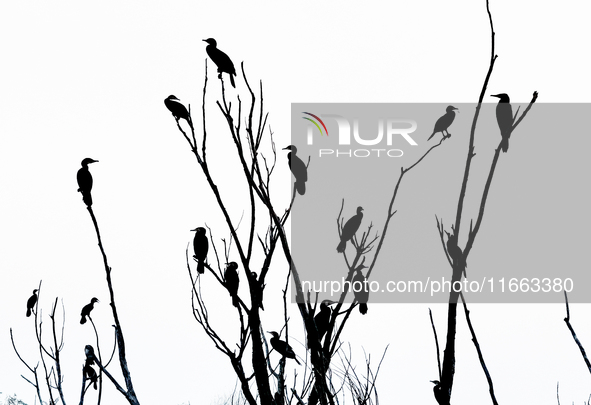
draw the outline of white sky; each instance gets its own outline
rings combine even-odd
[[[265,101],[278,145],[289,144],[291,102],[475,102],[489,62],[490,36],[484,1],[451,2],[295,2],[290,5],[267,2],[127,2],[80,3],[4,2],[0,7],[0,51],[2,55],[0,82],[0,187],[2,191],[0,217],[0,392],[34,403],[34,391],[19,375],[27,372],[10,347],[9,328],[13,327],[21,353],[34,364],[36,357],[31,319],[25,318],[26,300],[42,278],[41,306],[45,315],[57,295],[67,308],[64,364],[66,399],[71,403],[78,400],[84,346],[94,340],[90,328],[79,325],[79,310],[95,295],[101,300],[92,315],[100,329],[104,352],[111,351],[112,323],[103,268],[91,222],[76,190],[75,174],[84,156],[101,161],[90,167],[95,179],[94,206],[111,266],[132,377],[141,404],[217,404],[230,395],[236,380],[225,356],[217,352],[190,314],[190,288],[184,262],[185,247],[198,223],[221,224],[212,196],[162,100],[172,93],[199,112],[206,54],[203,39],[212,36],[237,65],[243,60],[252,84],[264,80]],[[495,0],[491,5],[496,31],[498,60],[488,90],[511,93],[512,101],[528,102],[534,89],[540,92],[539,102],[589,102],[589,3],[582,1],[544,2]],[[471,315],[501,403],[556,403],[556,382],[560,382],[561,403],[582,402],[591,392],[591,378],[564,323],[564,305],[473,305]],[[434,403],[429,380],[437,378],[434,343],[426,305],[373,305],[367,317],[353,317],[343,338],[352,344],[357,362],[362,366],[362,346],[376,360],[390,344],[377,385],[383,403]],[[454,404],[489,403],[488,389],[462,315],[458,317],[456,375],[452,400]],[[572,320],[583,344],[591,345],[590,306],[572,305]],[[217,177],[229,199],[236,177],[218,151]],[[556,153],[567,155],[582,134],[556,134]],[[236,334],[230,327],[235,316],[230,308],[220,310],[216,322],[230,340]],[[264,316],[266,330],[279,328],[281,308],[267,307]],[[433,311],[441,342],[445,334],[446,306],[434,304]],[[127,401],[106,382],[103,404],[123,404]],[[291,338],[304,341],[296,308],[292,312]],[[211,75],[208,111],[217,114],[213,93],[219,92],[219,82]],[[227,305],[227,295],[210,293],[211,305]],[[227,135],[212,117],[211,139]],[[234,216],[240,218],[242,204],[238,199]],[[303,355],[303,346],[292,340],[295,351]],[[238,90],[245,96],[244,82],[238,79]],[[277,176],[289,176],[285,163]],[[568,176],[558,181],[569,187]],[[573,191],[586,184],[571,184]]]

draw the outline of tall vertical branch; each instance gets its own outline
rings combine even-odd
[[[461,190],[459,196],[455,224],[452,229],[456,238],[459,238],[464,203],[470,171],[471,163],[474,156],[474,142],[477,123],[483,100],[497,57],[495,53],[495,34],[493,22],[488,0],[486,0],[486,7],[489,20],[491,35],[491,50],[489,67],[483,84],[475,111],[470,132],[469,144]],[[447,405],[450,401],[455,371],[455,340],[457,321],[457,305],[460,295],[460,291],[451,290],[449,300],[446,345],[442,370],[441,380],[438,387],[440,394],[435,396],[440,405]],[[454,258],[452,266],[453,270],[451,283],[461,280],[464,267],[483,219],[485,206],[501,151],[501,143],[499,143],[492,160],[489,172],[482,196],[478,215],[475,226],[471,223],[465,248],[460,254],[461,260]],[[493,403],[496,404],[492,379],[485,363],[469,318],[469,311],[464,300],[465,313],[481,363],[489,384],[489,390]],[[515,129],[529,111],[537,99],[538,93],[534,92],[531,102],[520,118],[513,123],[511,130]],[[438,227],[441,239],[443,244],[443,225],[438,222]],[[450,254],[443,245],[444,251]]]
[[[127,391],[125,396],[132,405],[140,405],[134,390],[130,372],[127,363],[124,338],[115,302],[115,298],[112,284],[111,273],[111,268],[108,263],[107,257],[102,242],[99,227],[95,216],[91,206],[88,206],[87,208],[92,220],[96,233],[99,247],[103,260],[110,297],[110,304],[112,311],[115,324],[117,345],[119,354],[119,360]],[[101,370],[105,371],[102,366]]]

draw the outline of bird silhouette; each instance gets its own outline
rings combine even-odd
[[[190,118],[189,113],[187,109],[180,101],[176,96],[170,94],[164,101],[165,106],[169,109],[175,119],[175,120],[184,119],[190,124]]]
[[[357,209],[357,213],[348,220],[345,224],[342,230],[341,236],[341,240],[337,248],[337,252],[341,253],[345,251],[346,246],[346,242],[350,240],[355,234],[359,228],[363,217],[363,208],[359,206]]]
[[[318,340],[321,342],[323,337],[327,333],[329,326],[330,322],[330,318],[332,311],[330,306],[336,302],[329,300],[323,300],[320,305],[320,309],[318,313],[314,316],[314,323],[316,327]],[[308,333],[308,343],[310,340],[310,336]],[[310,346],[309,342],[307,346]]]
[[[86,345],[85,348],[86,364],[89,365],[93,364],[95,359],[95,356],[93,347],[90,345]]]
[[[27,309],[26,316],[29,317],[30,317],[31,313],[37,302],[38,297],[37,294],[38,290],[36,289],[34,289],[32,294],[27,301]]]
[[[431,380],[431,381],[434,385],[433,390],[435,398],[438,404],[444,405],[448,405],[449,403],[449,398],[445,393],[442,386],[441,385],[440,381],[436,380]]]
[[[290,345],[283,341],[279,339],[279,334],[276,332],[267,332],[274,336],[270,340],[271,346],[280,354],[285,357],[293,359],[297,362],[298,365],[302,365],[297,359],[293,350]]]
[[[452,234],[446,231],[445,232],[447,235],[448,239],[446,244],[447,250],[454,264],[459,263],[458,265],[462,268],[465,279],[466,277],[466,268],[467,264],[464,258],[462,249],[458,245],[458,239],[452,227]]]
[[[453,122],[455,118],[455,110],[459,110],[451,105],[446,108],[446,113],[437,120],[435,124],[433,132],[428,139],[429,141],[436,133],[441,132],[445,138],[451,136],[448,131],[448,129]]]
[[[93,367],[89,364],[88,360],[83,369],[87,379],[89,379],[93,385],[93,389],[97,390],[97,383],[98,377],[96,372]]]
[[[501,148],[505,154],[508,150],[509,146],[509,139],[513,129],[513,125],[514,119],[512,109],[510,102],[510,97],[504,93],[493,95],[490,96],[499,98],[499,102],[496,108],[496,115],[497,121],[502,137]]]
[[[297,156],[297,149],[295,145],[290,145],[283,150],[290,150],[287,156],[288,158],[288,164],[295,179],[295,185],[296,189],[300,195],[304,195],[306,190],[306,184],[308,177],[306,164]]]
[[[78,170],[77,175],[77,181],[79,187],[77,191],[82,193],[83,201],[88,207],[92,207],[92,199],[91,192],[93,184],[93,179],[91,174],[88,169],[88,165],[99,161],[91,158],[85,158],[81,163],[82,168]]]
[[[208,244],[208,240],[206,236],[206,230],[202,226],[197,228],[192,230],[192,231],[196,232],[193,240],[194,254],[193,259],[198,262],[197,269],[198,273],[203,274],[204,272],[204,266],[209,247]]]
[[[361,270],[367,266],[360,264],[355,270],[355,274],[352,281],[354,295],[356,300],[359,302],[359,312],[364,315],[367,313],[368,309],[367,304],[369,295],[369,291],[366,279]]]
[[[207,43],[206,52],[213,62],[217,65],[218,77],[220,80],[222,77],[222,73],[228,73],[230,76],[230,80],[233,87],[235,88],[234,76],[236,75],[235,67],[233,63],[227,54],[217,48],[217,43],[215,39],[210,38],[202,40]]]
[[[264,310],[263,299],[264,299],[263,295],[266,284],[261,285],[257,279],[258,276],[256,272],[252,271],[246,274],[249,277],[250,281],[249,283],[251,287],[251,302],[255,302],[257,301],[260,303],[258,307]]]
[[[232,298],[232,304],[237,308],[239,304],[238,296],[237,296],[239,284],[239,278],[237,270],[238,266],[236,262],[231,262],[227,264],[224,275],[225,285],[229,292]]]
[[[91,298],[91,302],[83,307],[81,313],[81,317],[80,324],[85,324],[87,320],[85,318],[90,316],[90,312],[93,310],[95,302],[96,303],[100,301],[95,297]]]

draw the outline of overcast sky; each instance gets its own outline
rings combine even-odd
[[[95,342],[91,327],[79,325],[79,310],[95,296],[101,300],[93,312],[105,353],[112,349],[112,319],[103,268],[92,224],[77,189],[75,174],[85,156],[100,160],[92,167],[94,206],[113,273],[115,293],[127,345],[129,366],[141,404],[218,404],[231,395],[236,380],[225,356],[218,352],[191,316],[190,286],[185,263],[185,249],[195,227],[207,222],[221,237],[228,237],[212,195],[163,101],[170,93],[191,104],[195,116],[200,112],[206,54],[203,39],[213,37],[238,67],[241,61],[253,85],[262,79],[270,124],[279,147],[290,143],[290,110],[292,102],[476,102],[489,64],[490,34],[484,1],[455,1],[309,2],[170,2],[6,2],[0,6],[1,67],[0,84],[0,191],[0,312],[0,397],[15,393],[29,404],[35,403],[33,388],[20,377],[28,374],[11,347],[9,330],[12,326],[20,352],[34,365],[37,359],[32,319],[25,317],[26,299],[43,279],[40,306],[46,316],[56,296],[64,302],[66,318],[63,370],[66,399],[71,403],[78,399],[84,345]],[[496,236],[507,235],[514,244],[534,233],[565,242],[556,248],[529,249],[527,255],[569,256],[565,266],[589,269],[583,255],[561,250],[563,245],[586,249],[588,238],[586,143],[587,127],[575,133],[538,133],[541,148],[532,153],[521,133],[499,166],[485,223],[473,252],[476,263],[499,258]],[[584,1],[543,2],[496,0],[492,4],[498,58],[487,94],[508,92],[514,102],[528,102],[536,89],[541,103],[590,102],[589,3]],[[563,304],[515,305],[473,305],[471,315],[500,400],[503,404],[556,403],[556,384],[560,382],[561,403],[582,403],[591,392],[591,377],[564,323]],[[353,316],[342,339],[350,342],[356,364],[363,365],[363,349],[375,362],[390,345],[377,383],[382,403],[434,403],[430,380],[437,379],[437,363],[427,304],[374,304],[366,317]],[[458,405],[490,402],[489,391],[462,314],[458,316],[456,375],[452,399]],[[239,220],[244,206],[234,187],[237,179],[219,139],[227,135],[215,103],[221,89],[210,64],[208,108],[212,141],[210,158],[223,193],[232,203],[234,219]],[[230,341],[236,336],[234,315],[225,291],[211,289],[206,298],[216,310],[215,324]],[[570,315],[583,344],[591,345],[590,305],[572,305]],[[528,217],[527,193],[552,194],[553,201],[540,217]],[[305,353],[298,309],[292,306],[292,346],[301,357]],[[284,203],[289,175],[284,155],[278,155],[278,204]],[[282,308],[267,305],[263,320],[266,330],[280,329]],[[446,331],[446,305],[431,305],[441,342]],[[447,266],[433,229],[426,235],[425,249]],[[128,403],[106,382],[103,403],[116,405]],[[508,201],[523,202],[509,219],[497,214]],[[279,255],[277,274],[268,281],[278,283],[286,266]],[[445,147],[463,150],[466,144],[452,138]],[[433,171],[446,167],[444,157],[430,164]],[[246,87],[239,77],[236,90],[246,99]],[[270,302],[281,298],[278,292],[264,296]],[[526,254],[512,256],[527,264]],[[514,219],[527,217],[526,226]]]

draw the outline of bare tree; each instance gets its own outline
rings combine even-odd
[[[472,161],[475,155],[474,150],[476,128],[482,104],[497,56],[495,52],[495,35],[492,17],[488,0],[486,5],[491,31],[491,51],[489,67],[483,84],[475,111],[470,132],[469,144],[462,184],[459,196],[455,222],[450,232],[446,231],[442,220],[437,219],[437,227],[445,254],[452,269],[452,284],[460,280],[465,271],[468,256],[472,248],[481,225],[484,215],[486,203],[496,168],[502,151],[506,152],[505,142],[508,142],[508,137],[517,127],[525,117],[537,99],[538,93],[534,92],[530,103],[521,115],[511,117],[512,121],[508,130],[508,135],[503,137],[495,151],[483,191],[476,221],[471,220],[466,243],[462,249],[459,245],[458,239],[461,230],[464,207],[464,203]],[[447,326],[446,345],[444,352],[443,364],[440,369],[440,380],[435,381],[434,393],[437,401],[440,405],[448,405],[450,402],[455,371],[455,343],[457,308],[458,299],[463,296],[460,291],[451,290],[449,300]],[[464,300],[464,306],[472,337],[478,353],[481,364],[487,378],[491,399],[495,405],[497,401],[494,392],[492,379],[486,365],[477,339],[469,317],[469,313]],[[447,236],[447,244],[444,236],[445,232]]]

